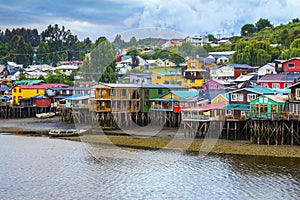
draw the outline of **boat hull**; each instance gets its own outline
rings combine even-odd
[[[49,131],[49,136],[52,137],[70,137],[79,136],[83,135],[86,131],[87,130],[83,130],[73,129],[75,130],[71,129],[73,130],[53,130]]]

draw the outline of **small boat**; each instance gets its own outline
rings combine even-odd
[[[78,136],[83,135],[86,131],[87,130],[73,129],[67,129],[65,130],[50,130],[49,132],[49,136],[52,137],[65,137]]]
[[[55,116],[55,113],[53,112],[47,112],[49,113],[44,113],[36,114],[36,117],[41,119],[45,118],[49,118]]]

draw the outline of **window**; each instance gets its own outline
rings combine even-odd
[[[288,63],[288,68],[294,68],[295,66],[295,64],[293,63]]]
[[[216,89],[220,88],[219,87],[219,85],[215,84],[214,87]]]
[[[286,88],[292,85],[291,83],[285,83],[284,86]]]
[[[237,101],[237,94],[231,94],[231,101]]]
[[[110,96],[114,96],[115,94],[115,90],[114,89],[110,89]]]
[[[195,83],[195,79],[191,79],[190,82],[191,83]]]
[[[272,83],[272,88],[280,88],[280,84],[278,83]]]
[[[269,87],[268,84],[269,83],[262,83],[262,87],[263,86],[267,88]]]
[[[160,94],[162,94],[162,90],[160,88],[158,91],[158,94],[162,95]]]
[[[157,80],[160,80],[161,78],[161,76],[157,76]]]
[[[144,93],[144,98],[147,98],[148,100],[149,96],[149,90],[145,90]]]
[[[255,99],[257,98],[257,94],[247,94],[247,101],[250,102]]]
[[[37,88],[36,93],[39,93],[39,90]]]
[[[126,89],[122,89],[122,96],[126,96]]]
[[[19,93],[21,93],[21,89],[19,89]]]
[[[243,101],[244,97],[243,94],[231,94],[231,101]]]
[[[191,62],[190,65],[190,67],[196,67],[196,62]]]
[[[12,91],[16,92],[17,91],[16,88]]]
[[[151,105],[149,101],[145,101],[144,104],[144,106],[148,107],[152,106]]]
[[[238,101],[243,101],[244,97],[243,94],[238,94]]]
[[[228,116],[232,116],[232,110],[226,110],[226,115]]]
[[[300,97],[300,88],[296,88],[295,93],[295,97]],[[298,99],[297,98],[297,100],[298,100]]]

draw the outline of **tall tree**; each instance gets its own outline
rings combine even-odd
[[[115,55],[114,48],[113,44],[109,42],[106,38],[102,37],[97,39],[100,41],[100,40],[103,42],[99,42],[99,44],[95,47],[94,48],[91,53],[91,59],[85,62],[82,68],[78,73],[82,73],[85,80],[95,81],[99,81],[99,79],[107,73],[106,68],[110,67],[113,68],[109,70],[109,72],[113,71],[116,75],[115,62]],[[109,82],[115,81],[114,79]],[[107,76],[110,77],[114,77],[112,76]]]
[[[233,62],[238,63],[247,64],[253,66],[261,66],[271,61],[272,57],[272,52],[273,52],[269,42],[267,41],[262,41],[252,40],[250,41],[240,41],[236,44],[235,51],[235,52],[232,57],[233,61]]]
[[[254,25],[252,24],[244,24],[246,25],[242,26],[241,30],[241,34],[242,36],[246,36],[251,35],[251,34],[256,32],[256,29]]]
[[[16,35],[12,38],[12,39],[10,43],[10,50],[9,52],[13,61],[17,63],[24,64],[22,65],[26,66],[32,63],[33,55],[33,51],[30,45],[27,44],[22,36]]]
[[[269,27],[273,27],[273,26],[269,20],[267,19],[260,18],[256,23],[256,25],[255,23],[257,31],[259,31],[263,29],[264,28]]]

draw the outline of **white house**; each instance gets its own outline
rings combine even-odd
[[[211,67],[210,70],[210,76],[212,80],[216,80],[231,81],[231,80],[234,81],[234,67],[229,65],[222,65],[224,66],[219,66]]]
[[[204,44],[208,44],[210,43],[208,37],[209,36],[202,35],[204,36],[193,36],[195,37],[189,36],[184,39],[184,40],[192,43],[197,46],[201,45],[202,47]]]
[[[265,76],[267,74],[277,74],[276,70],[275,69],[275,63],[267,63],[267,64],[259,68],[258,69],[258,76]]]
[[[78,69],[79,67],[80,66],[70,65],[62,65],[55,68],[55,70],[57,70],[62,73],[68,76],[70,76],[73,71]]]

